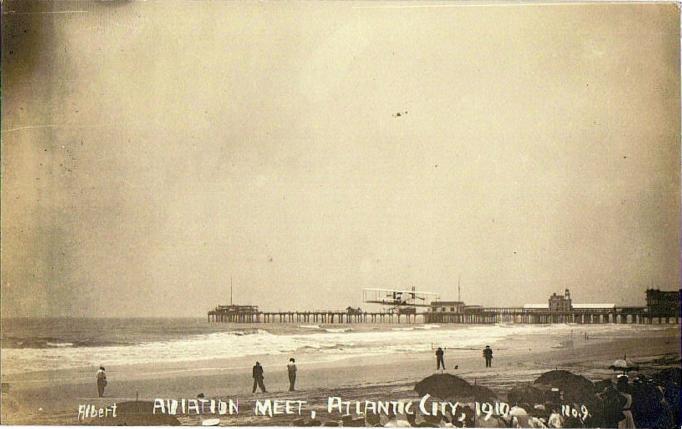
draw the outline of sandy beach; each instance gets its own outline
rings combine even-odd
[[[201,393],[207,398],[239,400],[239,415],[221,416],[220,425],[286,425],[301,416],[295,415],[270,417],[254,416],[253,404],[256,399],[287,399],[307,401],[304,413],[307,417],[314,408],[320,420],[340,420],[339,413],[327,414],[327,398],[333,396],[341,397],[345,400],[382,400],[417,399],[413,384],[435,372],[435,360],[430,352],[393,354],[388,361],[385,356],[365,356],[309,363],[299,359],[299,373],[296,392],[287,392],[286,360],[279,356],[266,355],[235,359],[214,359],[209,361],[164,363],[108,368],[109,385],[104,398],[97,398],[92,370],[78,369],[3,376],[3,382],[10,384],[10,391],[3,395],[2,424],[78,424],[78,405],[90,404],[100,407],[136,399],[141,400],[195,398]],[[585,376],[594,381],[612,377],[613,373],[608,367],[612,361],[625,355],[639,363],[644,373],[679,364],[680,337],[677,325],[658,329],[630,338],[592,335],[586,340],[582,334],[590,329],[581,327],[569,338],[552,338],[552,328],[547,326],[547,337],[508,339],[497,344],[492,368],[485,368],[479,350],[471,347],[447,350],[445,356],[447,371],[492,389],[502,398],[514,383],[532,381],[543,372],[557,368],[566,369]],[[265,367],[265,384],[269,393],[251,393],[251,367],[257,359]],[[197,425],[207,416],[185,415],[177,417],[182,424]],[[86,420],[91,424],[99,424],[98,418]]]

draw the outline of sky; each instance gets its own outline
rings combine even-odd
[[[2,40],[2,316],[141,317],[203,317],[211,307],[227,303],[232,280],[235,303],[259,305],[264,310],[379,308],[362,302],[362,288],[418,288],[454,300],[461,275],[462,300],[469,304],[511,306],[545,302],[551,293],[571,289],[574,302],[643,305],[645,288],[678,289],[680,284],[680,12],[674,4],[457,5],[453,3],[144,1],[24,2],[4,1]]]

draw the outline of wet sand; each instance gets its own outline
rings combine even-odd
[[[108,369],[109,384],[104,398],[98,399],[91,371],[76,370],[29,374],[2,378],[10,384],[10,392],[2,396],[2,424],[77,424],[78,404],[91,404],[101,407],[137,398],[141,400],[195,398],[201,392],[207,398],[240,400],[240,411],[237,416],[221,416],[221,425],[287,425],[300,416],[295,415],[272,418],[252,415],[254,399],[298,399],[307,401],[306,417],[313,408],[322,421],[341,419],[339,414],[328,415],[326,411],[327,397],[338,396],[346,400],[378,400],[417,399],[417,394],[413,390],[415,382],[435,372],[435,358],[429,353],[405,353],[391,356],[364,356],[335,361],[313,363],[299,362],[297,392],[287,392],[286,360],[279,356],[259,356],[248,360],[220,359],[209,361],[134,366]],[[512,340],[498,343],[492,368],[485,368],[479,350],[447,350],[445,358],[448,372],[493,389],[502,398],[514,383],[532,381],[543,372],[557,368],[570,370],[595,380],[613,377],[613,372],[607,368],[613,360],[626,356],[640,363],[643,373],[680,364],[680,337],[678,327],[670,328],[634,338],[593,338],[586,340],[580,335],[562,342],[561,347],[555,345],[556,339],[544,341],[540,338]],[[251,364],[258,359],[265,368],[265,383],[269,393],[252,394]],[[197,416],[179,416],[181,424],[196,425],[213,415]],[[97,425],[98,419],[87,421]]]

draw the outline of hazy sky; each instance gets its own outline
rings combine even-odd
[[[342,308],[361,305],[362,287],[409,288],[439,292],[443,299],[456,299],[458,275],[462,280],[462,298],[466,303],[503,306],[546,301],[548,295],[570,287],[575,301],[643,305],[645,288],[679,289],[680,27],[677,5],[614,5],[460,6],[440,3],[373,3],[166,1],[4,2],[2,93],[2,315],[105,316],[204,316],[209,308],[227,301],[232,276],[236,302],[271,309]]]

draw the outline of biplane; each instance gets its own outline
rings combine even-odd
[[[367,288],[363,289],[363,302],[387,306],[389,311],[393,313],[404,314],[415,314],[417,307],[429,307],[432,301],[439,301],[439,294],[431,292],[425,292],[417,291],[414,287],[410,290],[371,288]]]

